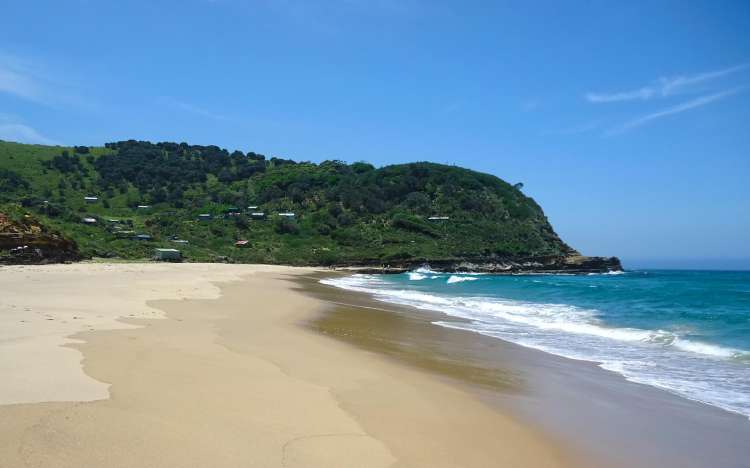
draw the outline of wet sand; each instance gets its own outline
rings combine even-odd
[[[382,467],[530,466],[535,467],[580,466],[578,459],[554,439],[469,389],[460,376],[466,375],[469,384],[488,389],[503,380],[503,388],[519,395],[529,390],[505,374],[470,370],[464,363],[415,358],[430,365],[397,362],[386,354],[327,337],[314,323],[338,308],[304,294],[290,281],[312,272],[301,269],[239,265],[78,265],[0,270],[3,301],[0,316],[7,338],[0,341],[5,386],[0,383],[0,459],[2,468],[27,466],[54,467],[108,466],[181,467],[189,466]],[[66,339],[69,323],[75,323],[74,335]],[[45,322],[68,322],[55,329]],[[33,314],[54,318],[31,320]]]
[[[568,447],[577,455],[576,466],[668,467],[750,467],[750,422],[747,418],[703,404],[687,400],[656,388],[629,382],[619,375],[602,369],[592,363],[563,358],[471,332],[437,326],[430,322],[447,319],[443,314],[380,302],[365,295],[318,284],[319,276],[298,279],[301,290],[335,305],[309,325],[314,329],[352,345],[378,353],[400,363],[439,375],[457,385],[461,385],[491,406],[516,417]]]

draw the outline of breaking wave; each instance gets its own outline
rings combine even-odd
[[[450,295],[402,288],[375,275],[356,275],[348,277],[322,280],[322,283],[350,290],[371,294],[378,300],[441,312],[448,316],[464,319],[460,321],[446,319],[434,321],[436,325],[467,330],[513,342],[518,344],[574,359],[598,362],[602,368],[622,374],[629,380],[662,388],[685,397],[717,406],[750,417],[750,393],[746,389],[750,383],[746,363],[750,362],[750,352],[688,339],[673,331],[609,326],[602,322],[599,311],[565,304],[526,302],[495,297]],[[450,275],[444,284],[460,283],[480,279],[471,275]],[[423,272],[411,272],[408,279],[424,279],[429,277]]]

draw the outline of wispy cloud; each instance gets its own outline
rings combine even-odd
[[[678,114],[693,109],[698,108],[731,96],[739,92],[744,88],[736,88],[734,89],[700,97],[669,108],[639,117],[617,127],[611,129],[605,132],[605,136],[612,136],[624,133],[635,128],[645,125],[655,120],[672,115]]]
[[[9,120],[10,119],[0,117],[0,140],[11,141],[22,143],[53,145],[59,145],[60,143],[52,139],[45,136],[35,129],[27,125]]]
[[[697,85],[709,82],[746,69],[750,66],[750,64],[743,64],[732,67],[688,76],[665,77],[661,77],[651,84],[637,89],[619,92],[605,93],[590,92],[585,94],[585,99],[592,103],[608,103],[639,100],[643,101],[648,100],[668,97],[692,91],[696,91]]]
[[[37,80],[32,77],[27,64],[9,55],[0,54],[0,92],[10,94],[20,98],[40,103],[44,102],[42,87],[37,82]]]
[[[162,96],[159,100],[166,105],[167,105],[176,109],[209,119],[219,121],[226,121],[230,120],[228,117],[189,103],[167,96]]]
[[[51,107],[66,107],[71,106],[89,108],[93,106],[92,102],[76,93],[74,87],[64,83],[60,79],[61,72],[50,72],[48,68],[38,61],[20,57],[0,51],[0,93],[11,95],[18,98]]]

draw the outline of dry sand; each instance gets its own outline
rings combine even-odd
[[[563,452],[543,436],[475,398],[464,389],[434,375],[318,334],[307,323],[321,313],[326,303],[301,294],[288,279],[310,271],[283,267],[214,265],[82,264],[61,266],[0,268],[0,406],[0,467],[120,467],[225,467],[353,467],[564,466]]]
[[[0,267],[0,377],[0,404],[58,401],[89,401],[108,398],[108,384],[89,377],[81,369],[81,352],[66,345],[79,342],[69,337],[83,331],[134,328],[118,318],[163,318],[163,312],[146,304],[148,300],[193,298],[198,299],[218,298],[221,290],[211,282],[239,281],[242,271],[227,265],[184,264],[179,267],[163,264],[75,264],[65,265]]]

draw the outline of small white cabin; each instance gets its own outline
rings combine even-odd
[[[447,216],[432,216],[428,218],[428,220],[433,221],[443,221],[448,220],[451,218]]]
[[[117,230],[119,231],[115,231],[115,235],[118,239],[133,238],[135,234],[135,231],[129,230]]]
[[[181,252],[177,249],[173,249],[155,248],[154,251],[154,255],[153,259],[159,261],[180,261],[182,258]]]
[[[98,197],[92,196],[86,196],[85,198],[84,196],[84,201],[91,204],[99,202],[98,201]]]
[[[85,224],[96,224],[98,219],[90,217],[86,217],[82,219],[82,222]]]
[[[279,211],[278,216],[282,217],[293,218],[295,217],[295,213],[291,212],[280,212]]]

